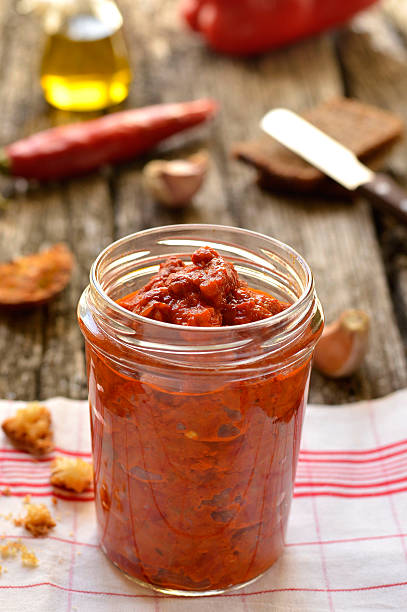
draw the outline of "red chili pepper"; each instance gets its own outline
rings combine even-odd
[[[259,53],[285,44],[344,22],[357,12],[373,4],[378,0],[181,0],[181,15],[191,28],[201,33],[211,47],[218,51],[240,55]]]
[[[143,153],[174,134],[198,124],[210,118],[216,113],[217,105],[212,99],[202,99],[189,102],[157,105],[115,113],[96,119],[50,129],[33,135],[9,145],[4,148],[0,157],[0,170],[12,175],[43,180],[64,178],[89,172],[105,164],[126,160]]]

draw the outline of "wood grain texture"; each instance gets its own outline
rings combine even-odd
[[[367,102],[373,102],[398,114],[407,126],[407,108],[405,102],[407,95],[407,3],[391,0],[383,3],[384,19],[381,10],[374,9],[354,20],[353,25],[342,32],[338,40],[338,51],[343,70],[343,74],[349,94]],[[406,350],[407,344],[407,228],[387,215],[377,214],[376,220],[381,248],[393,300],[394,309]],[[407,141],[405,137],[394,151],[387,161],[386,169],[404,189],[407,189],[406,161],[407,157]]]
[[[32,251],[59,240],[66,241],[78,259],[70,286],[56,301],[30,314],[0,316],[0,349],[5,354],[0,364],[0,397],[42,398],[60,394],[72,397],[86,397],[86,387],[82,340],[76,321],[76,303],[87,282],[90,265],[100,250],[115,238],[152,226],[189,222],[231,224],[267,233],[291,244],[307,258],[315,274],[318,290],[329,321],[347,307],[366,308],[373,316],[373,329],[369,356],[360,373],[343,382],[327,381],[317,374],[312,377],[311,400],[333,403],[383,395],[407,384],[407,366],[403,346],[391,298],[388,278],[396,301],[406,300],[406,256],[398,259],[385,254],[397,231],[390,223],[390,240],[379,245],[371,210],[363,200],[353,204],[338,201],[285,198],[260,191],[254,181],[254,172],[229,157],[232,143],[257,135],[259,118],[272,106],[283,105],[298,111],[347,89],[360,98],[396,110],[394,100],[367,86],[358,70],[355,57],[362,49],[372,75],[376,69],[364,34],[347,28],[339,39],[339,46],[331,35],[325,35],[255,59],[240,60],[219,56],[206,49],[199,39],[179,26],[174,0],[152,0],[146,4],[121,0],[134,76],[127,107],[211,95],[220,101],[222,110],[215,123],[175,137],[153,156],[176,156],[207,147],[212,159],[210,176],[191,207],[181,212],[167,211],[153,202],[142,187],[141,170],[148,156],[105,173],[42,188],[17,195],[0,218],[0,257],[4,259]],[[36,73],[40,54],[40,31],[30,20],[16,16],[10,0],[3,0],[0,7],[0,101],[3,119],[0,125],[0,143],[5,143],[30,132],[73,119],[73,115],[50,110],[43,101]],[[407,180],[406,171],[397,155],[392,158],[392,171]],[[381,28],[389,29],[380,13],[363,19],[374,19]],[[390,76],[378,66],[379,77],[385,85]],[[397,38],[401,54],[405,53],[403,40]],[[18,28],[18,37],[9,34]],[[7,186],[2,178],[0,189]]]
[[[32,189],[12,199],[0,218],[0,257],[4,259],[36,251],[55,242],[65,241],[75,254],[76,262],[71,283],[62,295],[48,305],[32,311],[16,315],[0,315],[0,344],[3,357],[0,364],[0,396],[27,399],[39,399],[56,395],[75,397],[86,397],[86,386],[82,339],[76,320],[76,306],[80,293],[87,284],[90,265],[100,250],[113,239],[113,215],[109,189],[106,181],[98,176]],[[0,12],[2,36],[0,53],[6,53],[0,84],[0,101],[3,117],[0,127],[0,142],[4,144],[22,136],[50,126],[72,121],[75,116],[50,109],[43,100],[37,75],[42,43],[41,27],[30,19],[19,16],[15,12],[14,3],[9,2],[7,11]],[[8,185],[3,178],[0,185],[4,190]]]
[[[1,3],[0,12],[1,35],[0,40],[0,105],[2,116],[0,124],[0,143],[6,143],[20,136],[22,128],[25,124],[25,117],[33,110],[31,105],[35,84],[30,74],[38,57],[33,51],[38,45],[38,34],[15,14],[14,5],[11,0],[6,0]],[[16,315],[4,315],[0,313],[0,342],[2,358],[0,362],[0,397],[35,397],[38,392],[37,377],[42,358],[42,343],[43,311],[39,309],[29,313],[20,313]],[[2,212],[1,221],[0,257],[4,259],[38,250],[38,239],[41,234],[41,217],[44,212],[44,203],[36,199],[28,203],[24,197],[18,197],[13,200],[6,212]],[[19,36],[12,35],[19,30]],[[6,184],[2,179],[1,186]]]

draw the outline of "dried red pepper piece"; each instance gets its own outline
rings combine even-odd
[[[43,131],[6,146],[0,153],[0,171],[5,173],[30,179],[47,180],[64,178],[86,173],[106,164],[127,160],[145,152],[172,135],[201,123],[210,118],[216,113],[217,105],[212,99],[201,99],[189,102],[156,105],[115,113],[92,120],[58,127]]]
[[[375,3],[376,0],[308,0],[275,0],[267,2],[263,0],[195,0],[181,0],[181,15],[189,26],[196,31],[201,33],[211,47],[218,51],[240,55],[245,55],[262,52],[319,32],[344,22],[361,10]]]
[[[38,305],[48,301],[62,291],[69,282],[74,261],[73,255],[64,244],[55,244],[50,248],[41,252],[19,258],[7,263],[0,264],[0,307],[29,307]]]

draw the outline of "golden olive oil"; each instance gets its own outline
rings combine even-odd
[[[121,23],[112,25],[101,20],[94,14],[77,14],[70,17],[62,30],[48,36],[41,65],[41,83],[46,100],[52,105],[60,109],[75,111],[89,111],[101,109],[121,102],[127,97],[131,76]]]

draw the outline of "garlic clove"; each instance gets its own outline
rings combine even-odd
[[[361,364],[365,356],[367,349],[370,324],[370,317],[365,311],[352,309],[344,311],[336,321],[326,327],[315,349],[313,365],[322,373],[332,378],[339,378],[349,376],[355,372]]]
[[[156,201],[170,208],[175,208],[187,205],[200,188],[204,180],[208,170],[209,164],[209,157],[205,152],[201,152],[184,160],[155,160],[148,163],[143,170],[143,179],[146,189],[149,191]]]

